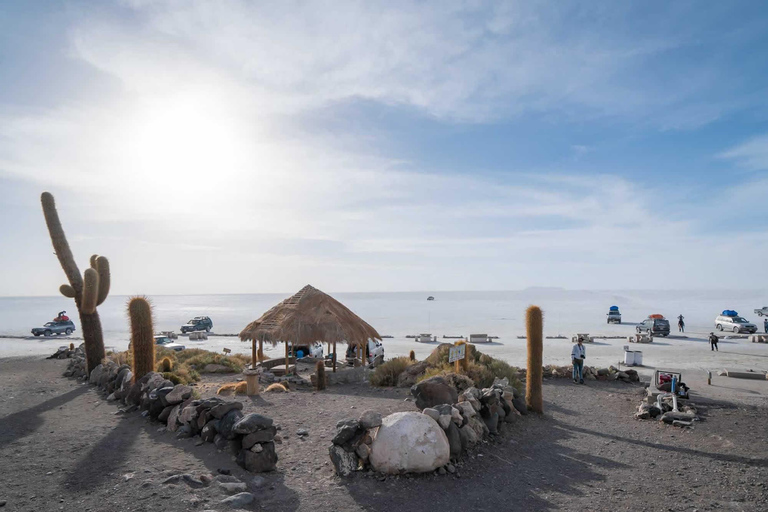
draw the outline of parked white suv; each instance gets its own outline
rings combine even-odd
[[[716,317],[715,326],[719,331],[730,331],[736,333],[747,333],[752,334],[757,331],[757,325],[750,323],[742,317],[738,316],[726,316],[722,315]]]

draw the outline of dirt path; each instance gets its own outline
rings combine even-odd
[[[333,475],[326,452],[337,420],[357,416],[369,407],[383,413],[414,409],[404,390],[378,390],[360,386],[340,386],[322,393],[263,394],[245,407],[271,416],[282,428],[278,472],[257,476],[242,471],[229,456],[211,445],[195,446],[193,440],[178,440],[135,413],[123,417],[91,388],[59,376],[67,362],[19,358],[0,360],[0,496],[7,511],[108,510],[233,510],[219,502],[228,495],[214,483],[201,488],[194,478],[227,468],[258,497],[248,510],[294,511],[357,510],[699,510],[720,509],[765,511],[768,498],[768,410],[765,406],[698,399],[706,406],[705,421],[686,431],[652,422],[631,419],[642,388],[619,383],[595,383],[580,387],[563,380],[545,384],[545,417],[523,417],[494,442],[484,444],[459,466],[458,476],[385,477],[360,473],[344,480]],[[168,477],[184,473],[194,477],[164,485]],[[308,437],[296,436],[297,429],[308,429]]]

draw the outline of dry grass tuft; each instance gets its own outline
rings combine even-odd
[[[289,392],[289,391],[283,384],[279,383],[274,383],[270,385],[265,389],[265,392]]]

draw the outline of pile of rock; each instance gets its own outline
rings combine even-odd
[[[459,460],[464,452],[488,435],[498,434],[505,423],[513,423],[516,417],[528,413],[521,393],[509,384],[507,379],[497,379],[490,388],[478,389],[472,386],[459,393],[450,383],[453,379],[449,375],[432,377],[412,386],[411,391],[421,412],[402,412],[383,417],[369,410],[359,419],[349,419],[337,423],[337,433],[329,450],[331,460],[338,475],[346,476],[352,472],[369,466],[375,471],[392,474],[413,472],[418,473],[433,471],[453,473],[456,467],[450,462]]]
[[[684,399],[678,399],[678,411],[673,411],[673,401],[671,396],[666,396],[662,398],[660,407],[658,401],[653,401],[653,397],[649,396],[638,406],[637,412],[633,416],[638,419],[657,419],[663,423],[684,428],[692,427],[693,423],[699,420],[698,411],[696,405],[692,403],[683,403]]]
[[[633,369],[629,369],[621,370],[613,366],[606,368],[601,368],[585,366],[583,369],[583,375],[585,380],[611,381],[620,380],[624,382],[637,382],[640,380],[638,372]],[[564,366],[550,365],[543,368],[543,378],[572,378],[573,365]]]
[[[374,411],[367,411],[358,419],[347,419],[339,421],[336,426],[337,432],[332,441],[332,445],[329,449],[329,455],[337,474],[345,476],[364,467],[368,464],[371,452],[371,446],[379,428],[382,424],[382,418],[380,414]]]
[[[274,471],[278,459],[275,449],[277,427],[273,425],[273,419],[254,413],[242,415],[243,403],[236,401],[228,401],[218,397],[195,399],[192,387],[180,384],[175,385],[158,372],[150,372],[133,383],[133,375],[129,366],[109,361],[98,366],[90,373],[89,382],[108,394],[107,400],[121,402],[127,406],[121,412],[141,410],[143,415],[165,424],[167,430],[176,433],[177,438],[200,436],[201,442],[214,443],[220,450],[228,450],[235,456],[239,465],[252,472]]]
[[[70,350],[69,346],[64,346],[60,347],[56,352],[46,359],[63,359],[70,358],[74,357],[78,349],[84,358],[84,345],[82,344],[76,349]]]
[[[66,377],[73,377],[79,380],[85,380],[88,376],[86,368],[86,364],[84,344],[82,344],[73,351],[71,355],[67,355],[66,357],[71,358],[63,375]],[[54,356],[50,357],[54,359]]]

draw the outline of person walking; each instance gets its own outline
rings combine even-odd
[[[582,338],[578,336],[577,343],[572,349],[573,377],[574,383],[584,384],[583,373],[583,362],[585,358],[585,349]]]
[[[767,335],[768,333],[768,319],[767,317],[764,321],[764,330]]]
[[[718,337],[712,332],[711,332],[709,337],[709,341],[711,346],[711,350],[714,351],[719,351],[718,346]]]
[[[685,326],[684,322],[684,318],[682,314],[681,313],[678,317],[678,322],[679,332],[685,332],[684,330]]]

